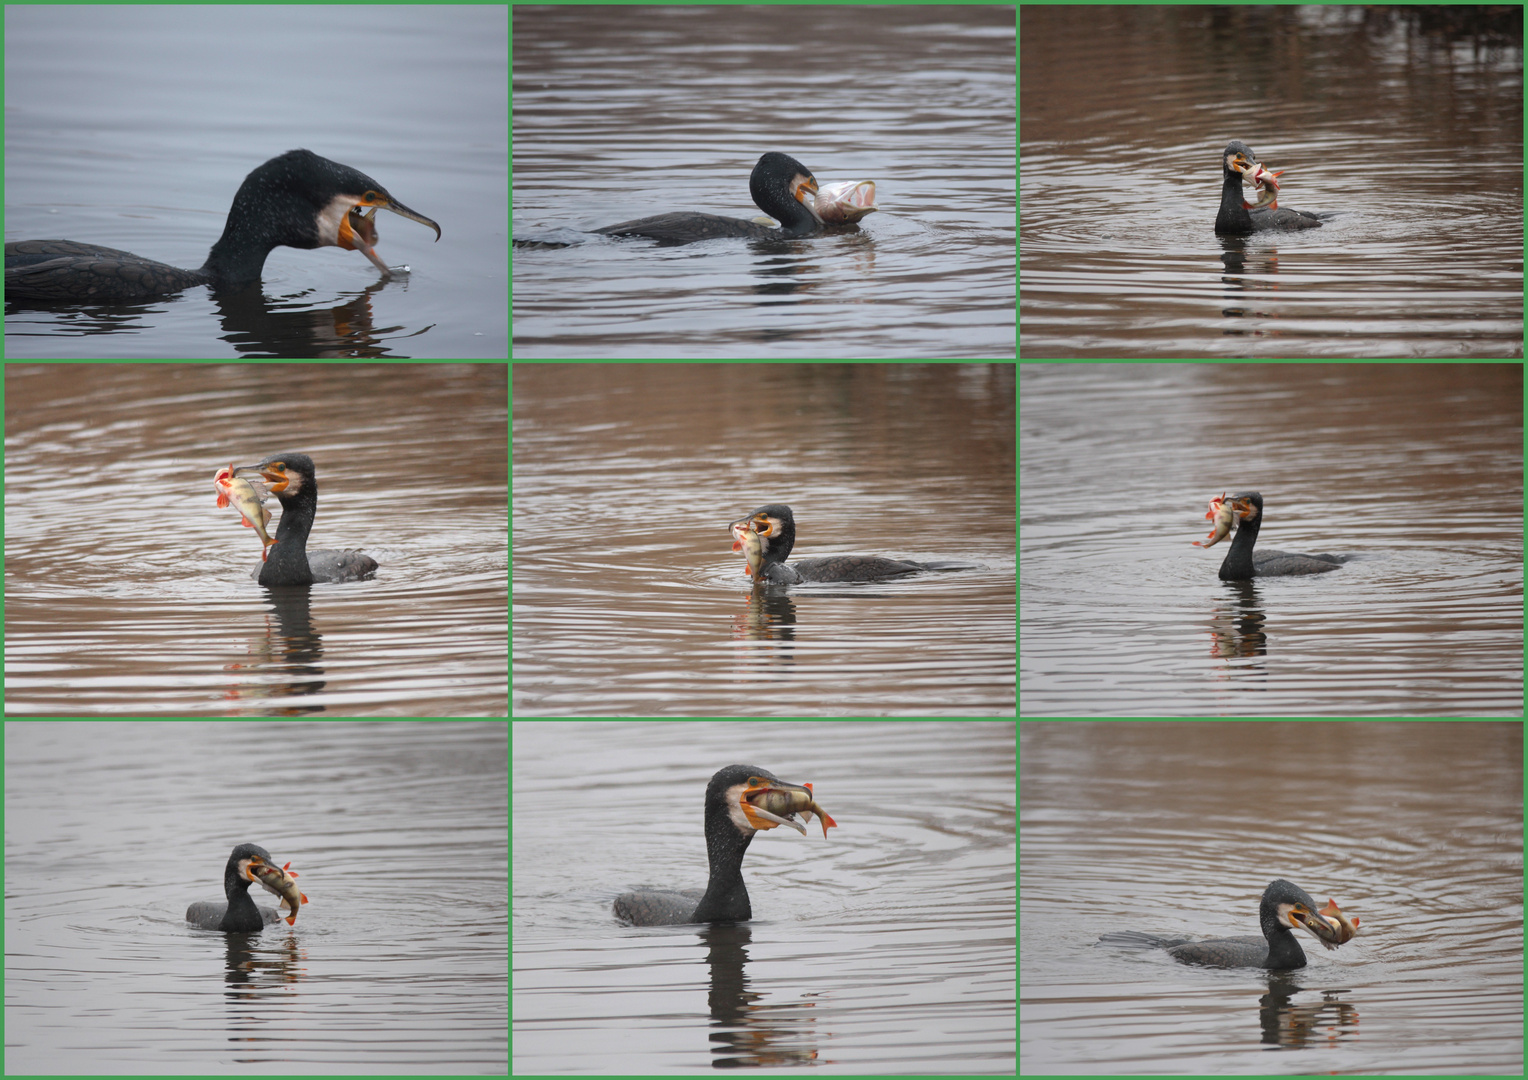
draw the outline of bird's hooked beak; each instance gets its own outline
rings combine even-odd
[[[238,467],[233,470],[233,475],[237,476],[242,473],[258,472],[269,485],[271,493],[278,493],[284,491],[292,479],[285,473],[285,465],[278,459],[269,459],[253,465]]]
[[[1242,522],[1252,520],[1258,516],[1258,510],[1255,504],[1248,498],[1239,495],[1231,497],[1230,502],[1232,506],[1234,519],[1239,528]]]
[[[372,208],[386,209],[408,219],[427,226],[434,230],[437,243],[441,236],[440,226],[434,221],[411,209],[394,199],[384,191],[372,189],[366,192],[356,206]],[[340,231],[341,236],[345,237],[350,228],[349,214]],[[368,221],[372,215],[355,215]],[[372,226],[371,237],[374,243],[376,229]],[[363,228],[362,235],[364,240],[365,236]]]
[[[739,798],[740,806],[751,827],[758,830],[772,829],[780,825],[789,825],[804,832],[800,825],[777,814],[757,803],[760,797],[772,792],[797,792],[805,794],[807,803],[811,801],[812,793],[809,787],[764,777],[753,777]]]

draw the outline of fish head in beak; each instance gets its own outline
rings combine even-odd
[[[784,824],[805,834],[805,828],[794,819],[794,809],[798,804],[804,807],[812,802],[812,793],[809,787],[782,781],[772,776],[754,776],[749,778],[739,797],[740,808],[750,827],[757,830],[767,830]]]

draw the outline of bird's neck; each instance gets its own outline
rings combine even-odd
[[[1242,175],[1233,171],[1225,171],[1221,204],[1216,220],[1215,231],[1220,234],[1246,234],[1253,231],[1251,217],[1244,203]]]
[[[1257,537],[1261,520],[1260,516],[1251,519],[1239,521],[1233,541],[1220,570],[1219,576],[1224,580],[1248,580],[1254,575],[1253,550]]]
[[[748,921],[751,917],[751,906],[741,871],[743,858],[753,834],[742,835],[726,816],[722,815],[707,822],[707,843],[710,874],[707,889],[695,912],[695,921]]]

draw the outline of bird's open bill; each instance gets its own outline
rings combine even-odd
[[[829,827],[837,827],[835,821],[816,803],[810,785],[796,785],[781,781],[755,777],[741,796],[742,808],[752,827],[762,830],[784,825],[794,828],[805,835],[806,831],[803,825],[791,818],[794,813],[800,813],[809,818],[815,814],[821,821],[825,838]]]

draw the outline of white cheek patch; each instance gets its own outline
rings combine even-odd
[[[730,820],[744,835],[750,835],[757,831],[750,822],[741,804],[742,787],[735,787],[727,793],[728,808]]]
[[[353,206],[357,206],[357,199],[349,196],[335,196],[320,212],[317,219],[319,246],[338,246],[339,228]]]

